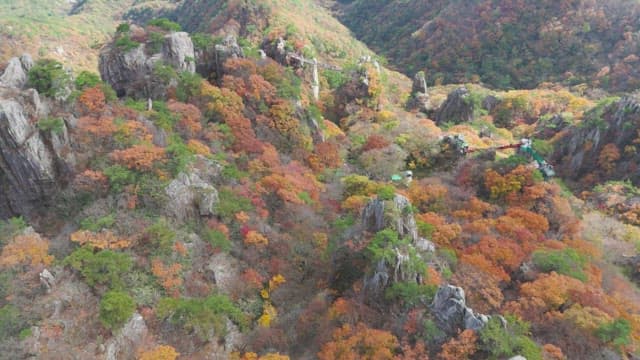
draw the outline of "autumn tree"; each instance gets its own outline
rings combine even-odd
[[[603,147],[598,157],[598,161],[597,162],[600,168],[604,170],[606,173],[610,173],[615,167],[615,162],[620,159],[621,155],[619,150],[617,146],[613,143],[609,143]]]
[[[166,345],[159,345],[153,349],[140,354],[139,360],[175,360],[180,354],[172,346]]]
[[[323,345],[321,350],[318,354],[319,360],[341,360],[372,359],[380,360],[387,359],[391,360],[394,359],[394,355],[400,344],[396,337],[387,331],[368,328],[364,323],[359,323],[354,327],[345,323],[341,328],[335,330],[333,334],[333,340]]]
[[[477,348],[476,344],[477,336],[473,330],[467,329],[462,332],[455,338],[453,338],[443,345],[441,351],[438,355],[438,359],[445,360],[462,360],[467,359],[476,352]]]
[[[153,145],[148,145],[142,144],[140,145],[134,145],[133,147],[123,150],[116,150],[111,153],[110,157],[117,163],[123,165],[132,170],[145,171],[151,170],[153,167],[155,162],[163,160],[165,156],[164,149]]]
[[[11,267],[21,265],[26,266],[49,265],[53,260],[53,256],[48,254],[49,243],[47,239],[34,232],[30,233],[24,233],[16,236],[11,239],[8,244],[4,246],[0,255],[0,267]]]
[[[162,260],[156,258],[152,262],[152,272],[162,286],[169,295],[173,297],[178,297],[183,281],[181,275],[182,265],[178,263],[175,263],[168,266],[163,263]]]
[[[70,240],[77,243],[82,246],[85,244],[98,249],[120,249],[129,247],[131,244],[131,239],[123,238],[117,236],[112,232],[108,230],[104,230],[99,232],[95,232],[84,230],[74,232],[70,236]]]

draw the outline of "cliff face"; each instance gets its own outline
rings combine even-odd
[[[62,171],[60,165],[73,160],[65,154],[64,148],[69,145],[65,123],[59,129],[45,131],[38,129],[37,120],[46,118],[50,112],[48,102],[41,98],[35,89],[22,89],[26,82],[26,75],[30,62],[30,57],[24,55],[21,59],[13,58],[0,78],[0,219],[18,215],[28,215],[43,205],[56,187],[56,181]]]
[[[163,36],[161,48],[156,51],[147,43],[143,43],[131,49],[121,48],[114,43],[106,47],[100,55],[99,68],[103,80],[112,86],[119,96],[129,96],[137,98],[145,98],[160,99],[166,96],[167,84],[158,68],[162,65],[168,65],[177,72],[187,72],[194,73],[196,68],[195,63],[195,56],[193,44],[188,34],[184,32],[173,32]]]
[[[579,181],[581,186],[591,186],[598,182],[603,182],[609,180],[630,180],[636,185],[640,184],[640,172],[638,168],[640,157],[638,150],[640,143],[640,98],[638,94],[626,96],[618,100],[613,99],[605,100],[585,115],[585,120],[580,124],[568,129],[564,137],[557,142],[553,160],[557,165],[560,175],[574,181]]]

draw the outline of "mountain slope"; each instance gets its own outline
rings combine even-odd
[[[594,0],[536,1],[501,0],[497,1],[450,1],[388,0],[366,1],[340,1],[338,8],[341,20],[362,40],[389,58],[394,65],[408,74],[427,69],[429,80],[451,82],[481,81],[495,87],[532,88],[543,81],[566,81],[570,83],[586,82],[616,91],[635,89],[640,83],[640,74],[637,70],[640,59],[636,55],[640,43],[638,39],[640,7],[637,2],[620,0],[603,2]]]
[[[97,67],[98,51],[101,45],[108,40],[118,24],[127,13],[134,13],[146,8],[171,7],[170,1],[110,0],[32,0],[26,1],[0,0],[0,48],[0,62],[6,62],[10,57],[19,55],[25,52],[32,54],[35,58],[42,57],[55,58],[74,68],[95,70]]]

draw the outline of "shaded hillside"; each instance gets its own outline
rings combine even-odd
[[[584,0],[552,1],[517,1],[511,0],[489,1],[397,1],[393,0],[363,1],[340,1],[341,19],[360,39],[388,57],[393,64],[409,75],[419,70],[426,70],[429,81],[462,82],[479,80],[494,87],[505,88],[532,88],[544,81],[586,82],[616,91],[632,90],[640,85],[640,74],[637,70],[640,59],[635,55],[639,49],[638,22],[640,7],[635,1],[606,1]]]

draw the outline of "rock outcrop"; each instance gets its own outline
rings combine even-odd
[[[560,175],[574,181],[581,181],[582,186],[591,186],[596,182],[600,183],[610,180],[631,180],[635,186],[640,184],[640,153],[639,149],[640,135],[640,94],[628,95],[617,101],[606,103],[602,103],[587,113],[580,124],[567,129],[565,137],[556,142],[555,151],[551,160]]]
[[[435,251],[435,245],[428,240],[418,236],[416,221],[413,215],[412,206],[408,199],[402,195],[396,194],[392,200],[384,201],[380,199],[371,200],[363,210],[361,223],[364,230],[373,234],[387,228],[394,228],[400,238],[410,238],[410,243],[394,247],[395,258],[390,262],[383,259],[377,262],[374,269],[369,275],[365,276],[364,283],[365,290],[373,294],[379,295],[391,282],[414,281],[420,283],[422,274],[417,273],[409,264],[415,260],[422,261],[423,253]]]
[[[9,60],[8,64],[4,72],[0,77],[0,86],[5,87],[22,89],[27,84],[28,78],[28,72],[34,64],[30,54],[24,54],[20,57],[15,57]]]
[[[490,319],[490,316],[479,314],[475,314],[473,310],[466,306],[465,292],[462,288],[449,285],[442,285],[438,290],[431,305],[431,310],[437,321],[440,328],[448,334],[453,336],[460,330],[470,329],[476,331],[482,329]]]
[[[190,37],[187,32],[174,32],[169,34],[165,35],[162,50],[162,60],[167,64],[172,66],[176,71],[181,72],[186,71],[192,73],[196,72],[194,47]]]
[[[103,80],[112,86],[118,95],[145,99],[149,98],[156,99],[165,98],[168,87],[176,85],[155,70],[160,65],[169,65],[177,72],[195,72],[195,56],[193,44],[187,33],[183,32],[174,32],[164,36],[161,50],[148,56],[147,52],[150,48],[146,43],[129,50],[123,50],[113,43],[106,47],[100,54],[99,69]]]
[[[35,89],[23,90],[5,85],[9,83],[24,86],[21,71],[30,64],[30,57],[22,56],[20,60],[12,59],[13,64],[8,67],[2,77],[3,81],[0,85],[0,219],[18,215],[28,215],[43,205],[57,186],[57,180],[62,172],[63,164],[73,161],[72,155],[62,149],[69,146],[65,124],[55,131],[40,131],[37,126],[38,119],[46,118],[49,114],[49,107]]]
[[[417,226],[411,208],[411,204],[405,196],[396,194],[392,201],[384,201],[377,198],[369,202],[365,207],[362,213],[362,223],[365,230],[372,233],[375,233],[388,227],[393,227],[401,237],[409,236],[413,242],[418,240]]]
[[[142,316],[136,312],[123,327],[120,331],[114,338],[110,339],[106,345],[106,360],[133,359],[135,358],[135,354],[145,336],[148,332],[146,324]]]
[[[420,72],[416,73],[413,79],[413,83],[412,87],[411,96],[407,103],[407,108],[410,110],[417,110],[426,113],[431,110],[429,104],[429,98],[425,75],[421,70]]]
[[[220,170],[217,165],[202,157],[199,157],[195,164],[188,170],[179,174],[166,188],[165,191],[169,199],[166,210],[170,216],[182,221],[191,217],[214,215],[218,200],[218,191],[210,184],[211,178],[217,176]]]
[[[459,87],[450,93],[445,101],[435,113],[435,119],[437,124],[450,123],[457,124],[473,121],[474,106],[471,100],[469,91],[464,87]]]
[[[237,42],[235,35],[228,34],[221,43],[204,49],[196,49],[195,53],[196,59],[196,71],[204,77],[216,81],[221,80],[223,73],[223,66],[226,60],[231,59],[244,58],[244,53],[241,46]]]

